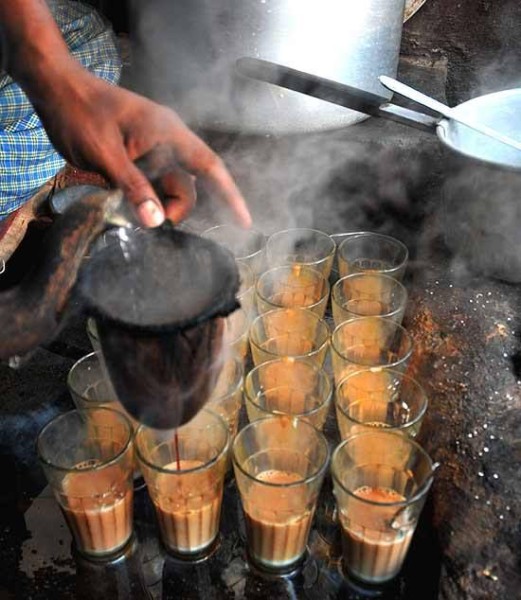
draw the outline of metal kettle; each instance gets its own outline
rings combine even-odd
[[[70,206],[49,229],[36,262],[19,284],[0,293],[0,359],[6,359],[25,354],[54,337],[65,319],[70,298],[76,297],[86,313],[95,318],[105,365],[120,402],[134,418],[157,429],[174,428],[190,420],[207,400],[222,367],[221,351],[224,335],[224,318],[238,307],[239,275],[234,257],[228,250],[212,241],[165,224],[159,228],[118,230],[114,240],[94,246],[87,262],[82,261],[96,238],[108,227],[119,224],[125,219],[125,203],[122,192],[101,190],[88,193]]]
[[[318,100],[241,77],[233,68],[237,59],[247,56],[263,59],[329,79],[389,98],[390,94],[379,84],[378,75],[396,76],[404,12],[405,0],[200,0],[187,2],[156,1],[136,3],[138,31],[141,49],[136,61],[142,60],[142,88],[154,91],[161,100],[171,101],[184,119],[192,126],[225,131],[283,134],[333,129],[349,125],[367,118],[363,114],[323,104]]]
[[[88,194],[68,209],[67,213],[56,221],[48,231],[41,251],[36,257],[32,267],[19,284],[0,293],[0,359],[8,359],[28,353],[39,345],[52,339],[58,331],[67,309],[71,292],[75,284],[82,261],[94,240],[105,230],[122,205],[124,195],[118,190],[104,190],[100,188]]]
[[[50,194],[45,185],[20,211],[21,216],[13,229],[17,230],[5,244],[10,232],[2,240],[0,254],[3,264],[23,239],[29,222],[39,218],[40,213],[57,215],[43,240],[41,250],[36,254],[34,262],[16,285],[0,291],[0,359],[4,360],[24,355],[40,345],[51,340],[57,333],[67,310],[72,291],[76,283],[82,262],[95,240],[108,229],[115,226],[134,227],[138,224],[121,190],[108,190],[95,185],[80,185],[71,187],[55,195]],[[160,180],[174,162],[172,150],[167,145],[159,144],[134,162],[153,183]]]

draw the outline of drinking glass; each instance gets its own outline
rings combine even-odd
[[[224,246],[233,253],[236,258],[248,265],[256,277],[262,273],[265,267],[265,250],[266,240],[264,235],[260,232],[254,229],[244,229],[231,225],[218,225],[203,232],[202,236],[212,240]]]
[[[429,489],[433,479],[434,465],[425,451],[409,437],[396,432],[375,431],[360,433],[350,437],[339,445],[332,455],[331,469],[341,528],[344,566],[352,576],[370,584],[381,584],[395,577],[401,569]]]
[[[411,336],[402,326],[391,320],[380,317],[361,317],[344,322],[334,329],[331,340],[333,372],[337,384],[350,373],[369,367],[376,377],[385,367],[400,371],[404,371],[412,354],[413,344]]]
[[[246,522],[248,558],[262,569],[281,573],[293,570],[304,555],[317,500],[329,457],[328,443],[323,434],[306,421],[288,416],[276,416],[254,421],[239,432],[233,445],[233,460],[235,474]]]
[[[190,422],[175,430],[157,430],[141,425],[136,434],[136,447],[138,460],[156,512],[161,538],[166,548],[175,555],[189,559],[199,559],[210,551],[218,535],[220,515],[229,441],[228,426],[218,414],[204,408]]]
[[[331,291],[333,317],[336,326],[347,320],[364,316],[378,316],[388,318],[401,324],[407,303],[407,291],[401,283],[392,277],[376,273],[355,273],[342,278],[335,283]]]
[[[250,323],[248,314],[243,308],[239,308],[225,318],[225,322],[223,346],[224,351],[230,356],[239,358],[244,365],[248,352],[248,340]]]
[[[105,406],[109,408],[115,408],[115,405],[119,403],[115,392],[101,365],[98,352],[92,352],[81,358],[73,365],[68,374],[67,380],[67,384],[72,397],[75,404],[78,409],[84,408]]]
[[[306,308],[323,318],[329,296],[329,283],[320,272],[304,265],[294,264],[295,265],[277,267],[265,272],[259,277],[256,287],[257,306],[260,314],[276,308]]]
[[[347,235],[339,246],[337,254],[338,258],[338,265],[340,277],[356,272],[375,272],[385,274],[401,281],[405,272],[408,259],[408,249],[402,242],[390,236],[369,232],[356,232]]]
[[[77,548],[80,552],[93,557],[104,557],[115,554],[126,545],[132,534],[133,488],[133,460],[132,427],[129,421],[122,413],[106,408],[89,408],[73,410],[55,417],[39,433],[37,441],[37,452],[47,479],[64,515],[72,534]]]
[[[329,328],[325,321],[309,310],[298,308],[286,308],[273,310],[258,316],[253,322],[250,328],[250,345],[254,364],[258,365],[269,360],[286,356],[297,358],[305,358],[322,367],[326,354],[329,342]]]
[[[78,409],[89,408],[97,408],[104,407],[113,409],[123,413],[130,421],[135,429],[139,423],[127,413],[118,399],[101,360],[101,354],[98,352],[93,352],[78,360],[73,366],[69,372],[67,380],[68,387],[75,405]]]
[[[332,395],[332,386],[330,378],[324,370],[315,364],[305,359],[299,359],[288,357],[285,357],[266,362],[254,368],[246,377],[244,391],[247,412],[250,422],[276,414],[285,414],[301,418],[311,423],[318,429],[322,429],[327,416]]]
[[[238,358],[232,357],[225,362],[215,388],[208,402],[207,407],[221,416],[228,425],[231,440],[232,442],[237,432],[238,427],[239,413],[241,405],[244,374],[243,364]]]
[[[379,427],[404,433],[414,438],[419,433],[423,419],[428,406],[428,399],[422,387],[412,378],[398,371],[387,369],[383,369],[376,373],[369,369],[364,369],[350,374],[341,381],[336,388],[335,395],[335,400],[337,419],[342,439],[346,439],[353,434]]]
[[[272,234],[266,244],[267,262],[271,266],[298,264],[307,266],[319,271],[326,280],[329,278],[335,255],[336,245],[332,238],[325,233],[317,230],[304,228],[296,228],[282,231]]]

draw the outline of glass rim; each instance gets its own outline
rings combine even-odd
[[[411,505],[427,493],[434,478],[434,474],[436,466],[429,454],[424,450],[420,444],[410,437],[396,431],[374,430],[376,431],[366,431],[354,434],[342,441],[335,449],[332,454],[331,461],[331,474],[334,481],[340,486],[343,491],[356,500],[372,506],[390,506],[403,507]],[[430,474],[420,486],[414,495],[407,499],[393,502],[379,502],[358,496],[343,484],[338,475],[336,465],[336,459],[348,444],[361,437],[362,436],[393,436],[402,440],[409,444],[425,458],[426,458],[431,468]]]
[[[188,469],[168,469],[163,466],[156,465],[144,457],[140,449],[138,439],[144,430],[158,431],[145,425],[141,424],[135,432],[135,447],[138,460],[154,471],[165,474],[179,476],[189,473],[201,472],[210,468],[219,461],[222,456],[226,454],[230,445],[230,435],[228,425],[221,416],[209,408],[204,407],[198,414],[204,413],[210,415],[215,418],[225,433],[225,443],[223,447],[216,455],[202,465]],[[184,426],[164,431],[174,432],[180,429]],[[184,425],[190,425],[190,421]]]
[[[320,237],[324,238],[328,238],[332,245],[332,249],[326,253],[323,257],[310,261],[294,261],[293,264],[310,265],[317,265],[323,263],[336,254],[337,249],[337,245],[332,236],[318,229],[301,227],[294,228],[289,228],[272,233],[268,238],[266,242],[266,250],[269,258],[270,250],[269,245],[272,240],[280,236],[281,237],[287,234],[297,232],[306,232],[314,234],[319,234]]]
[[[92,336],[95,340],[99,342],[99,336],[96,328],[96,321],[94,317],[91,316],[87,318],[87,322],[86,326],[87,334]]]
[[[366,368],[374,370],[375,369],[390,369],[408,360],[411,356],[414,350],[414,345],[412,337],[405,327],[387,318],[380,316],[368,316],[366,317],[359,317],[345,321],[336,326],[331,335],[331,348],[341,359],[351,364],[355,364],[359,366],[360,370]],[[405,335],[408,342],[408,349],[404,356],[399,359],[389,363],[370,365],[358,363],[351,360],[344,355],[335,345],[335,336],[340,329],[348,324],[352,324],[363,320],[379,320],[391,325]]]
[[[249,331],[249,342],[257,349],[276,358],[287,356],[293,358],[305,358],[317,355],[327,346],[331,337],[329,327],[325,320],[309,309],[300,307],[286,308],[279,307],[258,315],[252,322]],[[283,311],[304,311],[316,319],[316,324],[320,326],[325,334],[325,339],[319,346],[319,347],[305,354],[289,355],[284,355],[276,354],[263,348],[254,338],[255,327],[258,321],[260,323],[263,318],[276,312],[280,312]]]
[[[390,242],[397,246],[403,254],[403,257],[399,264],[388,269],[376,270],[376,272],[385,274],[394,272],[400,269],[408,261],[409,255],[409,251],[406,245],[395,237],[381,233],[366,231],[361,231],[357,232],[347,232],[343,234],[336,234],[337,236],[346,235],[346,238],[342,240],[338,246],[338,257],[344,259],[342,255],[342,250],[344,246],[347,246],[347,242],[351,242],[357,238],[366,237],[373,237]]]
[[[237,260],[241,260],[243,261],[252,259],[264,250],[266,245],[266,238],[264,234],[260,231],[254,228],[250,228],[246,230],[241,230],[241,228],[231,224],[223,223],[225,224],[221,224],[215,225],[203,231],[201,235],[203,237],[208,237],[208,233],[211,236],[213,232],[217,230],[230,229],[238,229],[246,233],[250,233],[257,237],[262,238],[265,243],[257,250],[248,254],[237,256],[234,255]]]
[[[38,432],[36,445],[37,447],[37,453],[39,461],[52,469],[69,473],[92,472],[99,471],[117,462],[127,451],[132,444],[134,439],[134,432],[128,417],[119,411],[105,407],[88,407],[86,408],[76,408],[61,414],[55,416]],[[115,415],[127,426],[128,438],[123,447],[114,454],[114,456],[103,461],[99,464],[87,467],[78,468],[74,467],[64,467],[55,464],[46,458],[43,453],[41,446],[42,442],[42,437],[49,428],[56,425],[56,423],[70,416],[74,413],[88,413],[96,411],[106,411]]]
[[[422,398],[422,406],[418,414],[415,418],[400,426],[393,426],[385,427],[385,431],[394,431],[399,432],[415,424],[424,417],[428,407],[428,397],[423,387],[419,384],[417,380],[404,373],[390,368],[382,368],[381,372],[388,372],[398,377],[402,380],[406,380],[412,383],[420,393]],[[347,407],[342,406],[338,400],[338,392],[348,380],[362,373],[370,372],[374,373],[374,369],[369,368],[365,368],[353,372],[342,378],[335,388],[335,398],[334,403],[336,408],[340,411],[342,415],[350,421],[358,425],[369,427],[365,422],[357,420],[346,412]]]
[[[237,356],[233,355],[228,356],[223,363],[223,370],[227,362],[233,362],[235,367],[235,373],[238,373],[238,376],[234,376],[234,382],[233,386],[229,386],[226,391],[226,393],[220,395],[214,398],[209,398],[207,403],[214,402],[227,399],[235,394],[242,388],[244,378],[244,368],[243,363]]]
[[[324,284],[323,293],[319,300],[309,305],[304,306],[288,307],[277,304],[260,293],[260,285],[262,281],[266,276],[271,274],[276,271],[292,269],[292,265],[290,264],[275,266],[265,271],[260,275],[255,284],[255,294],[264,302],[275,308],[304,308],[308,310],[312,310],[325,302],[329,298],[330,290],[330,285],[327,279],[323,276],[321,272],[304,263],[294,263],[294,264],[303,266],[310,271],[320,277]]]
[[[391,318],[405,310],[408,297],[408,293],[406,288],[401,282],[382,271],[368,272],[361,271],[359,272],[351,273],[337,280],[331,288],[331,300],[342,310],[357,316],[355,318],[366,316],[372,316],[386,318]],[[395,285],[400,291],[405,301],[403,306],[382,314],[374,315],[361,315],[346,308],[340,303],[337,297],[339,293],[341,283],[349,279],[355,279],[357,278],[364,279],[362,278],[375,277],[388,280],[391,285]]]
[[[97,365],[101,368],[101,362],[99,358],[100,352],[95,350],[85,355],[76,361],[69,370],[67,376],[67,381],[66,381],[68,388],[83,399],[85,399],[91,402],[105,402],[92,400],[85,398],[84,394],[77,391],[75,386],[72,384],[71,380],[74,375],[76,368],[81,366],[89,360],[96,359]],[[112,400],[107,400],[107,402],[114,401]],[[102,379],[106,379],[104,375]]]
[[[295,416],[289,415],[271,415],[273,416],[264,417],[249,423],[238,432],[233,442],[232,449],[232,457],[233,463],[248,479],[260,484],[279,489],[284,488],[290,488],[313,482],[322,475],[329,465],[330,453],[329,445],[323,433],[310,422]],[[262,423],[270,421],[289,419],[300,426],[311,428],[317,437],[317,441],[325,448],[325,455],[323,463],[311,474],[297,481],[283,484],[260,480],[253,475],[246,471],[237,459],[236,454],[235,447],[240,439],[245,436],[247,431],[256,427],[260,427]]]

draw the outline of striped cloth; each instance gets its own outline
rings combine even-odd
[[[0,72],[0,220],[19,207],[35,193],[39,187],[52,177],[64,166],[65,162],[52,146],[37,115],[25,94],[9,75]],[[48,0],[49,5],[71,52],[81,64],[98,76],[114,84],[118,82],[121,70],[121,63],[116,47],[115,37],[109,25],[93,8],[76,1],[64,0]]]

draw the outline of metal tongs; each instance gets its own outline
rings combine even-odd
[[[351,86],[260,59],[246,57],[238,60],[236,66],[240,74],[327,101],[372,116],[390,120],[436,134],[442,142],[456,152],[479,160],[512,169],[521,170],[521,151],[517,145],[521,143],[521,89],[513,89],[494,93],[478,97],[452,108],[444,107],[445,117],[440,109],[444,104],[429,107],[442,115],[433,116],[390,103],[386,98]],[[502,139],[491,139],[491,131],[499,135]],[[507,138],[517,146],[506,145]],[[383,83],[387,84],[391,81],[387,78]],[[476,123],[481,130],[476,132]],[[475,125],[472,130],[470,124]]]

